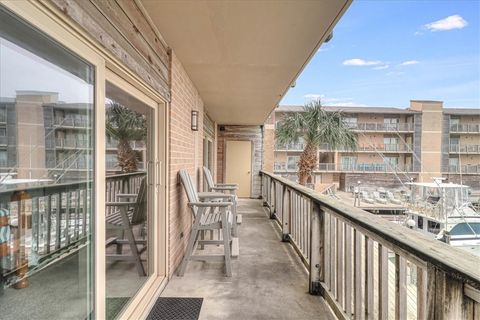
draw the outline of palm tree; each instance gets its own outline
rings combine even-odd
[[[276,129],[276,138],[278,143],[282,144],[297,143],[301,137],[304,142],[304,149],[301,154],[298,164],[299,169],[298,173],[299,183],[305,185],[318,163],[318,149],[322,144],[326,144],[333,150],[341,148],[356,149],[356,135],[342,120],[342,113],[339,111],[327,111],[323,109],[319,100],[315,100],[304,106],[304,112],[299,112],[289,115],[280,122]]]
[[[135,172],[138,168],[137,164],[138,160],[137,154],[131,147],[130,142],[144,139],[147,133],[146,120],[144,116],[116,102],[111,101],[109,104],[110,106],[107,111],[106,131],[109,136],[118,140],[117,152],[118,164],[123,173]]]

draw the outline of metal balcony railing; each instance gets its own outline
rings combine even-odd
[[[357,123],[349,122],[351,123],[346,123],[348,127],[354,130],[361,131],[375,131],[382,132],[380,131],[393,132],[412,132],[414,128],[413,123],[399,123],[395,124],[385,123]]]
[[[450,132],[455,133],[480,133],[480,124],[454,124],[450,125]]]
[[[56,147],[62,149],[62,148],[71,149],[75,149],[82,148],[80,149],[88,148],[92,148],[91,144],[91,140],[78,139],[66,138],[56,138],[56,142],[55,143]]]
[[[343,164],[338,165],[335,163],[319,163],[315,169],[317,171],[330,171],[353,172],[387,172],[385,173],[393,172],[413,172],[413,167],[410,165],[392,165],[384,163],[365,163]],[[274,171],[277,172],[283,171],[294,172],[298,171],[298,165],[292,165],[288,166],[286,163],[280,162],[276,162],[274,165]]]
[[[480,154],[480,145],[467,145],[455,144],[451,144],[449,147],[449,152],[452,153],[459,153],[476,154]]]
[[[304,149],[304,144],[302,143],[297,143],[295,144],[275,144],[275,150],[282,150],[299,151],[303,151]]]
[[[91,126],[91,122],[88,117],[77,117],[68,116],[64,117],[55,117],[54,121],[54,125],[60,127],[70,127],[83,128],[87,128]]]
[[[455,165],[450,165],[448,166],[443,166],[442,168],[442,172],[446,173],[467,174],[480,174],[480,165],[461,165],[463,166]]]
[[[262,197],[272,219],[276,221],[281,232],[283,241],[291,244],[301,259],[309,273],[308,283],[305,284],[311,294],[322,295],[339,319],[386,318],[405,319],[409,318],[422,319],[430,319],[439,314],[446,319],[471,319],[476,313],[474,307],[465,309],[466,305],[480,305],[480,270],[478,266],[478,258],[424,234],[357,208],[343,204],[336,200],[274,174],[261,171]],[[394,288],[392,298],[389,297],[392,284]]]

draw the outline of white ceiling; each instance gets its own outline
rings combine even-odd
[[[262,124],[323,41],[328,37],[338,20],[350,4],[352,0],[285,1],[170,1],[140,0],[148,14],[167,43],[181,62],[200,93],[209,116],[219,124]]]

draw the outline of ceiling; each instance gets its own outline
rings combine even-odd
[[[168,45],[180,60],[202,97],[207,112],[211,118],[219,124],[254,125],[262,124],[269,114],[273,110],[309,60],[332,31],[333,27],[350,4],[352,0],[289,1],[171,1],[139,0]]]

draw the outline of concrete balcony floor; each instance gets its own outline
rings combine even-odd
[[[274,221],[269,219],[261,201],[257,200],[239,200],[239,211],[243,217],[243,222],[239,230],[240,256],[232,262],[233,274],[232,278],[224,277],[223,270],[223,263],[191,261],[183,277],[173,276],[161,296],[168,297],[204,297],[200,318],[207,319],[335,319],[329,308],[321,297],[308,294],[308,276],[305,268],[292,247],[287,243],[281,242],[280,232]]]

